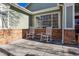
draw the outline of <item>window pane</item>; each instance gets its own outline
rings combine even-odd
[[[58,14],[53,14],[53,28],[58,28]]]
[[[43,28],[48,27],[52,26],[51,25],[51,14],[46,15],[40,16],[38,17],[42,19],[39,20],[37,16],[36,19],[38,20],[37,24],[38,22],[38,27],[45,27]]]
[[[47,20],[49,21],[43,21],[42,23],[43,27],[50,27],[51,25],[51,21]]]
[[[73,8],[74,7],[70,6],[66,8],[66,27],[68,28],[72,28],[73,26]]]

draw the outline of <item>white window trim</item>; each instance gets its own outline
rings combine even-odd
[[[65,18],[65,29],[75,29],[75,9],[74,4],[70,4],[72,5],[65,5],[64,8],[64,13],[65,15],[64,14]],[[73,25],[72,24],[73,27],[72,28],[68,28],[66,25],[66,8],[69,7],[72,6],[73,8],[73,12],[72,10],[73,14],[73,21],[72,19]]]
[[[52,28],[55,29],[61,29],[60,17],[60,12],[58,11],[56,12],[55,12],[43,14],[38,15],[34,16],[35,21],[36,20],[36,16],[37,17],[50,14],[54,14],[58,13],[58,28]]]

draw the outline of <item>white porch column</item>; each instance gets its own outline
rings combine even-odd
[[[71,30],[75,29],[75,6],[74,5],[76,4],[72,3],[65,3],[63,7],[63,14],[62,27],[63,31],[62,29],[62,42],[64,45],[64,31],[65,29],[70,30],[71,28]]]

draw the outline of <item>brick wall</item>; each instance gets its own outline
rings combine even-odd
[[[75,31],[76,30],[64,30],[64,43],[67,44],[76,44]]]
[[[52,38],[55,39],[62,39],[62,30],[60,29],[52,29]],[[36,29],[35,32],[37,34],[41,33],[45,33],[46,31],[46,29]],[[27,33],[29,30],[26,30]]]
[[[20,29],[0,29],[0,44],[7,44],[15,40],[23,38],[22,37],[22,30]]]
[[[79,43],[79,34],[77,32],[76,34],[76,39],[78,45]]]
[[[25,39],[26,39],[26,34],[30,31],[27,29],[22,29],[22,38]]]
[[[60,29],[55,29],[51,30],[54,32],[52,32],[53,36],[53,39],[62,39],[62,30]]]
[[[27,34],[29,30],[27,29],[4,29],[6,30],[0,29],[0,44],[7,44],[15,40],[19,39],[26,38],[26,32]],[[64,40],[65,44],[76,44],[75,31],[76,30],[64,30]],[[55,39],[61,39],[62,37],[62,33],[61,29],[52,29],[52,38]],[[45,29],[37,29],[36,28],[35,33],[41,33],[41,32],[45,33]],[[79,35],[78,37],[78,44],[79,42]]]
[[[62,30],[60,29],[52,29],[52,38],[55,39],[61,39],[62,37]],[[45,33],[46,32],[45,29],[36,29],[36,31],[34,32],[39,33]]]

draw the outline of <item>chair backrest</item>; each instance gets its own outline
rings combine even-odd
[[[34,27],[30,27],[29,32],[30,33],[34,34],[35,32],[35,31]]]
[[[46,34],[48,35],[52,35],[52,27],[46,27]]]

